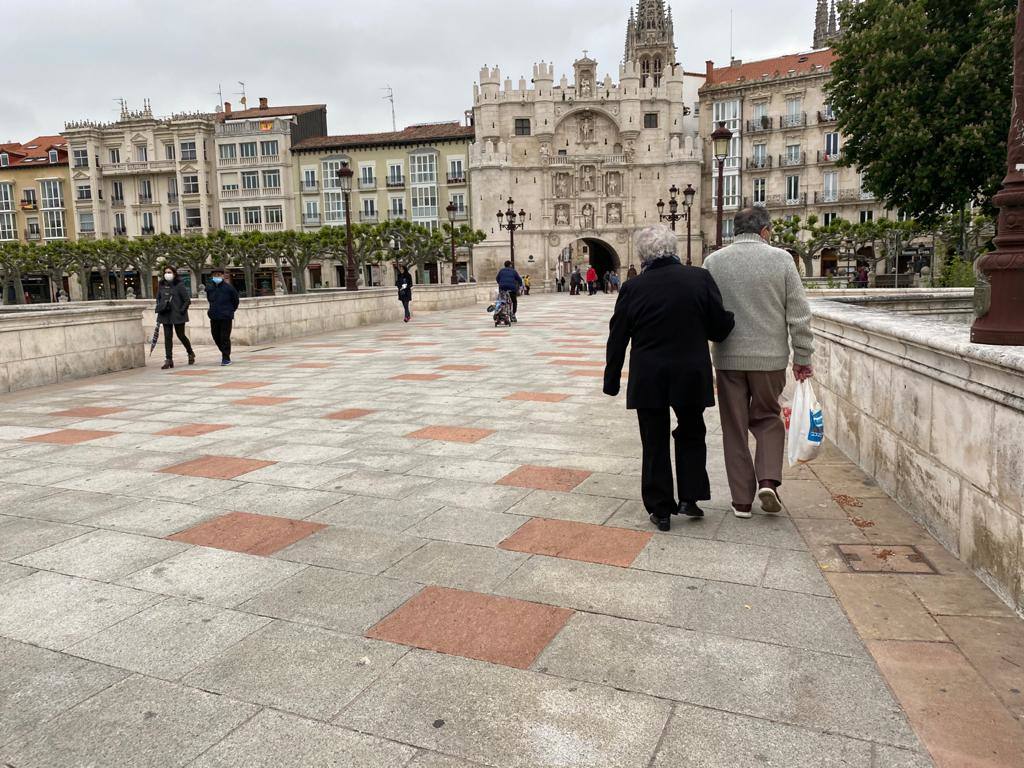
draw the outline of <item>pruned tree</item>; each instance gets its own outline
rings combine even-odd
[[[0,303],[8,303],[8,286],[13,287],[14,299],[14,304],[25,304],[25,293],[22,276],[31,270],[34,255],[29,250],[31,246],[15,241],[0,242]]]

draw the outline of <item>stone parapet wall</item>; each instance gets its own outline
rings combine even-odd
[[[1024,348],[992,347],[969,343],[969,324],[944,318],[941,309],[924,315],[879,309],[879,302],[855,302],[813,299],[813,329],[817,340],[815,381],[826,414],[827,432],[834,442],[960,559],[972,567],[1002,598],[1019,611],[1024,609],[1024,500]],[[954,314],[964,291],[947,293]]]
[[[90,376],[145,366],[144,335],[139,327],[143,308],[126,304],[118,306],[66,305],[48,305],[47,309],[20,308],[15,311],[5,307],[0,313],[0,392],[10,392]]]

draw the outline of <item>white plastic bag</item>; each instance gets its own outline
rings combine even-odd
[[[809,380],[805,380],[796,384],[791,406],[792,410],[788,434],[788,458],[790,466],[814,460],[819,454],[824,436],[824,421],[822,409]]]

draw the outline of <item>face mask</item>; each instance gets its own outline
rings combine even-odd
[[[222,282],[223,278],[221,277],[212,277],[212,282],[215,284],[219,284]]]
[[[174,273],[165,273],[164,276],[165,281],[169,282],[173,281],[174,277]]]

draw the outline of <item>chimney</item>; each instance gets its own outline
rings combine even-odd
[[[225,101],[223,105],[224,112],[229,115],[231,114],[232,110],[232,106],[230,102]]]
[[[706,60],[706,79],[709,80],[711,79],[714,69],[714,64],[712,60]]]
[[[730,66],[733,67],[737,67],[742,65],[743,61],[740,59],[733,58],[731,61]]]
[[[264,110],[268,108],[268,101],[267,97],[259,97],[259,109]]]

